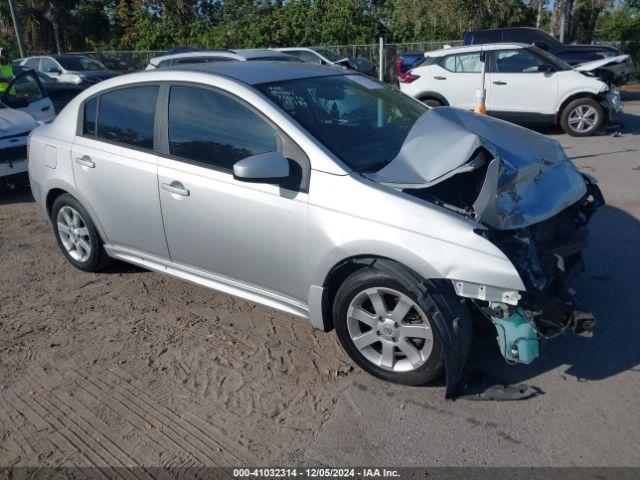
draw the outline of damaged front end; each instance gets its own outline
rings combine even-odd
[[[381,170],[368,176],[377,181],[465,216],[484,226],[475,232],[499,248],[516,268],[526,288],[524,292],[508,291],[496,287],[455,280],[454,287],[459,296],[472,299],[484,315],[495,325],[500,352],[508,362],[529,364],[538,356],[540,341],[558,335],[568,329],[579,335],[591,335],[595,321],[594,316],[581,304],[569,283],[571,273],[582,266],[581,253],[587,243],[587,223],[597,208],[605,202],[595,181],[579,172],[556,141],[513,124],[455,109],[433,109],[420,117],[410,132],[397,157]]]

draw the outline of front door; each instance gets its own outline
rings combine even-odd
[[[168,253],[161,216],[157,182],[158,156],[153,152],[155,111],[158,85],[129,86],[85,100],[82,113],[83,121],[82,129],[76,137],[72,149],[73,168],[78,189],[82,193],[106,235],[105,243],[136,250],[159,257],[168,258]]]
[[[51,99],[47,97],[35,71],[27,71],[18,75],[8,86],[6,90],[2,95],[2,102],[11,108],[17,109],[29,114],[42,123],[47,123],[51,121],[55,118],[55,112]]]
[[[546,66],[543,60],[533,55],[525,49],[512,49],[508,50],[497,50],[492,53],[494,58],[492,72],[487,75],[487,82],[491,86],[487,100],[487,109],[490,113],[510,118],[525,120],[524,114],[533,114],[552,115],[556,113],[554,109],[558,92],[558,76],[555,72],[545,70]]]
[[[187,85],[171,86],[168,103],[168,153],[159,160],[158,178],[163,219],[171,258],[174,263],[268,290],[305,303],[308,295],[303,278],[307,208],[307,194],[299,189],[287,189],[275,184],[245,182],[234,179],[232,168],[235,162],[251,155],[271,151],[281,151],[290,157],[282,148],[286,141],[278,130],[238,99],[216,90]]]

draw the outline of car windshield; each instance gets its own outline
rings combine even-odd
[[[331,51],[327,49],[323,48],[315,48],[313,50],[321,55],[331,62],[336,62],[343,59],[345,57],[338,55]]]
[[[361,75],[337,75],[263,84],[256,86],[299,123],[349,167],[359,171],[376,171],[395,158],[414,123],[427,109],[424,105],[382,83]]]
[[[538,56],[543,58],[547,62],[552,64],[557,70],[563,71],[567,70],[571,70],[573,68],[569,64],[563,61],[554,55],[550,54],[544,50],[537,47],[527,47],[527,49],[531,51]]]
[[[60,57],[56,59],[65,70],[74,71],[99,71],[106,70],[104,66],[97,62],[89,58],[81,56],[71,56],[67,57]]]

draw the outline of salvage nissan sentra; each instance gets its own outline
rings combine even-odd
[[[576,298],[566,278],[579,264],[589,218],[604,201],[594,180],[578,172],[556,141],[514,125],[454,108],[431,109],[381,83],[350,71],[299,63],[223,62],[134,74],[107,80],[77,96],[52,123],[35,129],[29,141],[29,173],[34,196],[51,223],[62,253],[78,269],[97,272],[115,258],[184,279],[307,319],[314,326],[325,331],[335,330],[345,351],[367,372],[391,382],[414,385],[427,383],[445,372],[448,396],[455,395],[472,341],[474,317],[495,325],[498,349],[508,362],[528,364],[538,356],[540,342],[567,329],[587,335],[593,327],[593,316]]]

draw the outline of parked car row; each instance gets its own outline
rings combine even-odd
[[[569,135],[584,136],[595,134],[605,122],[614,123],[619,120],[622,109],[619,94],[612,86],[634,69],[630,58],[611,47],[564,45],[542,31],[526,28],[516,28],[469,32],[464,39],[465,46],[423,53],[407,53],[398,57],[396,64],[400,90],[432,107],[453,106],[473,110],[484,64],[487,114],[507,120],[530,125],[559,124]],[[62,55],[41,55],[13,61],[16,82],[1,99],[6,128],[0,132],[0,140],[7,138],[12,147],[24,147],[24,143],[13,137],[16,127],[24,137],[37,122],[47,122],[79,93],[95,84],[133,70],[126,62],[103,55],[66,54]],[[368,59],[340,56],[325,48],[300,48],[204,50],[185,47],[171,50],[165,55],[151,59],[145,70],[209,63],[259,61],[305,63],[334,66],[371,76],[376,74],[375,65]],[[14,153],[3,155],[0,177],[23,172],[26,167],[14,159]],[[35,120],[27,121],[24,113],[30,114]],[[10,110],[20,110],[23,114],[9,114]],[[16,149],[15,155],[24,155],[24,150]],[[329,114],[335,116],[340,114],[334,111]]]

